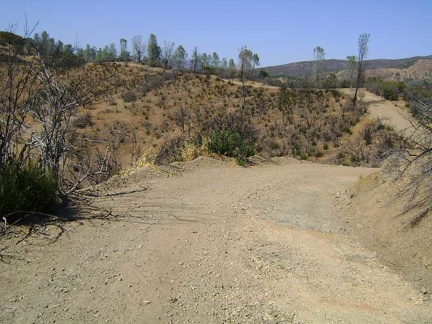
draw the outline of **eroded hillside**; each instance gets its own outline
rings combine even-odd
[[[352,109],[348,96],[336,90],[295,89],[272,87],[256,82],[246,82],[244,86],[239,80],[226,80],[214,76],[175,72],[149,68],[135,64],[108,63],[104,64],[89,64],[77,72],[70,72],[69,78],[78,78],[84,82],[107,79],[101,85],[111,89],[103,100],[90,106],[80,108],[74,122],[77,129],[77,158],[88,156],[88,149],[98,149],[100,155],[108,149],[112,153],[112,170],[128,167],[140,159],[148,162],[165,163],[191,160],[200,155],[212,155],[211,146],[216,137],[232,133],[238,135],[241,141],[247,144],[252,154],[268,157],[289,155],[301,159],[351,165],[364,164],[378,166],[383,149],[397,142],[397,136],[393,136],[393,141],[383,143],[383,134],[392,131],[382,125],[364,118],[365,104]],[[362,152],[355,151],[356,146],[361,146]]]

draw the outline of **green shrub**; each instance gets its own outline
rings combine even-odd
[[[239,165],[246,165],[246,158],[254,154],[253,142],[242,139],[239,133],[234,131],[231,129],[226,129],[226,130],[214,132],[210,139],[209,148],[210,151],[217,154],[233,157],[235,157]]]
[[[280,145],[276,142],[272,142],[270,145],[270,149],[273,150],[279,149],[280,147]]]
[[[399,95],[403,92],[407,85],[403,82],[391,81],[385,81],[380,78],[372,77],[367,80],[366,87],[369,91],[381,96],[387,100],[397,101],[399,99]]]
[[[57,182],[52,173],[33,165],[29,165],[24,167],[19,167],[12,163],[8,163],[0,174],[0,215],[2,216],[13,212],[22,211],[49,212],[55,207],[59,196]]]
[[[397,83],[388,82],[384,82],[382,86],[382,95],[386,100],[397,101],[399,98],[399,94],[400,92]]]

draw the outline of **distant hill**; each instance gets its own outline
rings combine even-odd
[[[421,60],[432,60],[432,55],[428,56],[418,56],[409,58],[397,59],[384,59],[366,60],[365,65],[367,70],[386,69],[407,69],[414,65]],[[313,71],[314,65],[314,61],[305,61],[301,62],[298,62],[275,66],[271,66],[262,68],[274,76],[303,76],[311,74]],[[330,59],[324,61],[323,66],[324,71],[329,72],[338,72],[346,69],[347,60]]]

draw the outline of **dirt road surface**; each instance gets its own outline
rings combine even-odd
[[[208,158],[200,158],[192,162],[175,164],[160,171],[144,168],[127,177],[116,177],[94,191],[99,195],[93,204],[113,211],[115,221],[95,220],[67,225],[68,230],[56,243],[48,244],[48,238],[32,237],[16,245],[10,245],[3,252],[5,262],[0,263],[0,285],[2,293],[0,323],[432,323],[431,302],[425,300],[423,294],[400,276],[379,262],[375,253],[362,247],[354,233],[347,231],[344,216],[338,211],[339,197],[347,194],[345,190],[360,178],[377,170],[301,163],[291,159],[278,159],[270,163],[244,168]]]
[[[413,119],[407,107],[405,107],[405,102],[401,101],[398,102],[394,101],[389,101],[368,91],[361,89],[360,92],[360,96],[362,101],[368,104],[368,111],[372,118],[378,118],[388,125],[394,127],[395,130],[401,132],[406,136],[412,134],[412,123]],[[351,96],[353,95],[353,89],[339,89],[344,93]]]

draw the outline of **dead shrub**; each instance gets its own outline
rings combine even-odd
[[[73,124],[76,128],[80,128],[82,129],[93,125],[92,116],[88,111],[87,113],[77,116],[73,123]]]
[[[137,96],[135,92],[136,91],[127,91],[122,95],[122,99],[123,99],[125,103],[133,102],[137,100]]]

